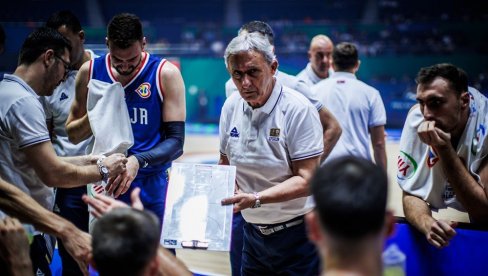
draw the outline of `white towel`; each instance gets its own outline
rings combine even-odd
[[[412,109],[408,114],[402,134],[400,144],[400,150],[398,158],[397,180],[401,188],[405,191],[413,195],[420,197],[430,204],[434,208],[442,208],[451,207],[464,212],[463,206],[457,201],[453,190],[447,181],[441,166],[438,161],[439,159],[434,150],[429,146],[420,141],[417,132],[417,128],[424,120],[419,107]],[[476,173],[482,160],[488,154],[488,139],[486,139],[486,123],[488,123],[488,104],[487,99],[475,89],[470,87],[469,89],[470,97],[470,115],[465,129],[457,148],[457,153],[464,161],[466,167],[469,171],[478,181],[482,185],[479,181],[479,175]]]
[[[94,138],[90,153],[95,154],[103,154],[108,156],[113,153],[125,153],[134,144],[134,139],[127,107],[124,99],[125,95],[124,89],[119,82],[112,83],[108,83],[92,79],[88,84],[87,112],[90,125]]]

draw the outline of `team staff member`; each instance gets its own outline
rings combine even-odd
[[[60,84],[54,91],[52,96],[41,97],[40,99],[45,111],[47,123],[54,149],[58,156],[77,156],[85,154],[85,150],[90,140],[88,139],[76,145],[72,144],[69,140],[65,128],[65,124],[70,111],[71,104],[75,96],[75,78],[78,71],[82,64],[95,56],[91,50],[85,50],[84,47],[85,34],[78,19],[72,12],[66,10],[57,12],[50,16],[46,22],[46,26],[57,30],[70,42],[72,49],[70,52],[70,70],[65,81]],[[56,190],[55,209],[60,215],[76,225],[81,230],[88,232],[88,225],[89,217],[87,205],[82,200],[82,195],[87,193],[87,189],[85,185],[84,187],[66,188],[59,188]],[[65,249],[61,239],[58,239],[58,246],[60,255],[62,262],[63,275],[83,275],[77,264]]]
[[[432,217],[431,208],[445,208],[450,207],[463,211],[467,211],[472,221],[483,223],[488,221],[488,165],[487,158],[488,148],[485,130],[488,117],[488,99],[473,88],[468,88],[468,77],[463,70],[451,64],[437,64],[429,67],[422,68],[417,75],[417,100],[419,104],[411,108],[402,131],[398,161],[397,181],[403,190],[403,208],[407,220],[426,236],[428,242],[439,248],[445,247],[456,234],[455,227],[457,223],[446,220],[437,220]]]
[[[359,69],[360,63],[356,47],[350,43],[339,43],[333,51],[333,66],[335,71],[329,78],[318,83],[312,88],[316,95],[333,114],[339,118],[343,133],[325,163],[340,156],[352,155],[365,158],[371,160],[371,156],[369,142],[371,140],[375,162],[386,171],[387,159],[386,160],[385,137],[386,112],[380,95],[378,91],[372,87],[357,79],[355,74]]]
[[[13,74],[5,74],[0,86],[0,177],[13,184],[32,197],[42,206],[51,211],[54,203],[54,195],[51,187],[75,187],[98,181],[105,177],[115,177],[125,170],[125,164],[127,160],[123,155],[115,154],[102,160],[92,156],[58,158],[55,153],[51,144],[43,109],[38,97],[51,95],[56,87],[65,79],[68,72],[70,59],[69,54],[71,47],[68,41],[57,31],[49,28],[39,28],[29,35],[22,45],[19,56],[19,64]],[[40,270],[47,274],[48,268],[45,257],[51,245],[50,240],[46,244],[41,234],[34,237],[33,248],[45,248],[39,252],[33,250],[33,262],[35,271]],[[18,209],[19,213],[25,212]]]
[[[298,79],[304,81],[307,85],[312,86],[316,84],[320,81],[329,77],[333,72],[331,65],[332,63],[332,52],[334,47],[333,43],[330,38],[324,35],[320,34],[312,38],[309,49],[308,54],[309,62],[307,65],[297,76]]]
[[[134,138],[134,144],[128,151],[128,160],[126,172],[116,179],[112,179],[107,187],[108,193],[128,203],[130,202],[130,192],[136,187],[141,187],[141,199],[146,209],[155,213],[162,223],[164,212],[167,183],[167,169],[171,166],[171,162],[182,154],[183,150],[186,111],[185,106],[185,90],[183,80],[177,67],[166,60],[151,55],[143,50],[147,42],[143,34],[142,25],[139,18],[132,14],[123,13],[115,16],[111,19],[107,29],[107,44],[109,53],[86,63],[81,67],[76,79],[76,96],[66,126],[69,137],[72,142],[77,143],[89,137],[92,133],[88,119],[86,107],[88,92],[87,84],[91,78],[109,83],[120,82],[125,91],[125,99],[131,120],[131,124]]]
[[[278,66],[273,47],[265,37],[258,33],[246,33],[238,36],[229,43],[224,55],[227,68],[240,93],[229,97],[222,108],[220,123],[220,164],[228,164],[237,166],[237,184],[238,192],[232,197],[221,200],[223,205],[234,204],[234,212],[241,211],[246,222],[244,226],[244,245],[242,254],[242,274],[247,275],[295,274],[300,275],[317,275],[319,267],[319,259],[314,245],[307,239],[303,216],[314,208],[308,197],[308,180],[319,162],[323,149],[322,136],[319,117],[315,109],[303,95],[283,85],[274,77]]]

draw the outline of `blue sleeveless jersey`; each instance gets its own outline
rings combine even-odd
[[[152,56],[148,52],[141,62],[143,65],[139,72],[133,77],[129,83],[124,86],[125,94],[125,99],[131,121],[131,124],[134,137],[134,144],[128,151],[129,156],[138,153],[148,151],[164,140],[165,135],[162,126],[163,122],[162,115],[162,109],[163,93],[159,73],[167,60]],[[91,78],[110,83],[117,82],[110,70],[110,55],[106,54],[93,60],[91,68]],[[156,166],[150,166],[139,169],[138,176],[150,175],[170,167],[172,162]]]

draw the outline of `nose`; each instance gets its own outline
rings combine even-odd
[[[250,79],[247,74],[244,74],[243,78],[242,76],[242,81],[241,83],[243,88],[249,88],[251,86],[251,82]]]
[[[425,120],[430,121],[431,121],[435,118],[433,112],[426,106],[422,107],[424,108],[421,107],[421,111],[423,115]]]
[[[329,59],[329,56],[328,55],[324,55],[323,60],[322,58],[322,62],[327,63],[328,63]]]

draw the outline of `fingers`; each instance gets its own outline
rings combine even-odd
[[[109,182],[109,183],[106,187],[107,194],[109,195],[113,195],[114,191],[118,188],[122,181],[124,176],[122,175],[124,174],[119,174],[117,177],[112,180],[111,178]]]
[[[84,261],[82,261],[76,260],[77,263],[81,271],[84,276],[88,276],[89,275],[88,270],[88,263]]]
[[[90,211],[95,218],[100,218],[104,212],[103,211],[107,208],[103,206],[101,201],[97,200],[86,195],[82,195],[82,200],[92,208]]]
[[[456,234],[456,232],[451,226],[449,222],[441,220],[440,221],[439,219],[438,224],[442,230],[446,235],[446,236],[449,240],[453,238]],[[457,225],[456,221],[455,223],[454,221],[453,223]]]
[[[140,198],[140,191],[141,191],[139,187],[137,187],[132,191],[131,196],[132,207],[139,210],[143,210],[144,208],[144,207]]]

